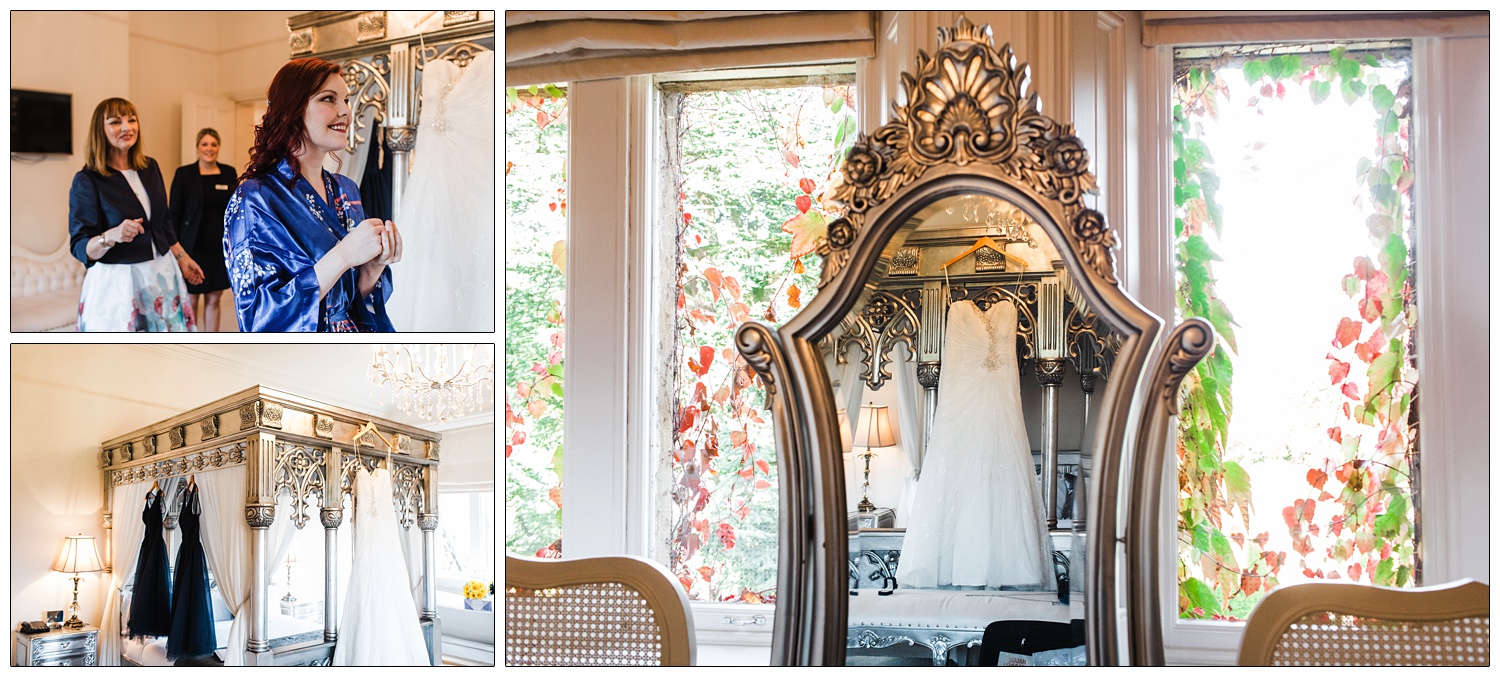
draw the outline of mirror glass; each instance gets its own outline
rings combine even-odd
[[[1117,341],[1076,292],[1054,243],[1034,215],[998,197],[971,193],[941,198],[916,211],[889,241],[852,311],[819,343],[840,411],[848,512],[848,665],[1084,664],[1083,582],[1084,496],[1089,479],[1093,409],[1104,389]]]

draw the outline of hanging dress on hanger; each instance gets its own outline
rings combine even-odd
[[[193,487],[179,514],[178,522],[182,539],[177,556],[173,589],[171,630],[168,636],[167,653],[168,658],[205,655],[214,652],[216,645],[206,554],[202,544],[200,517],[201,505],[197,487]]]
[[[411,166],[395,221],[403,237],[403,259],[394,265],[408,287],[389,306],[392,322],[405,331],[495,331],[495,185],[494,166],[495,96],[494,51],[484,51],[462,69],[449,60],[430,60],[424,66],[420,117]]]
[[[431,665],[415,605],[411,597],[406,561],[398,539],[399,526],[394,510],[390,474],[384,467],[369,471],[361,464],[355,465],[353,535],[351,553],[351,573],[332,663],[336,666],[366,665],[370,666]]]
[[[995,303],[986,312],[967,299],[949,307],[942,356],[943,364],[932,428],[905,536],[898,580],[903,587],[930,588],[944,585],[997,587],[1055,587],[1039,489],[1022,411],[1016,350],[1017,308],[1007,300]]]
[[[171,627],[170,589],[166,547],[163,535],[163,516],[165,499],[160,489],[154,489],[147,497],[142,516],[145,530],[135,573],[127,630],[130,637],[156,637],[169,635]]]

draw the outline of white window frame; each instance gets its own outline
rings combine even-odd
[[[1487,167],[1487,143],[1474,143],[1477,137],[1487,138],[1487,108],[1478,114],[1463,103],[1471,97],[1487,105],[1488,97],[1458,94],[1451,82],[1484,83],[1488,78],[1488,38],[1417,38],[1412,40],[1414,103],[1412,153],[1420,178],[1414,190],[1418,307],[1423,314],[1418,339],[1419,370],[1422,375],[1421,512],[1424,585],[1470,577],[1488,582],[1488,514],[1472,508],[1478,497],[1488,498],[1487,474],[1474,470],[1488,467],[1489,384],[1476,388],[1467,374],[1488,372],[1488,288],[1472,286],[1472,281],[1488,279],[1488,252],[1474,244],[1488,237],[1488,175],[1474,169]],[[1142,157],[1143,224],[1165,224],[1137,239],[1136,261],[1155,261],[1155,274],[1143,269],[1143,287],[1130,291],[1155,313],[1168,319],[1175,313],[1172,297],[1174,255],[1168,235],[1173,212],[1170,197],[1170,101],[1173,46],[1143,48],[1140,110]],[[1177,591],[1175,566],[1161,566],[1163,633],[1167,662],[1172,665],[1235,665],[1244,627],[1242,622],[1177,619],[1175,614]],[[1176,503],[1164,500],[1160,524],[1164,534],[1159,562],[1176,562]],[[1163,473],[1163,496],[1176,496],[1176,465]]]

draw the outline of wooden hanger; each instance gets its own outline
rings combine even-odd
[[[982,247],[987,246],[1003,255],[1007,259],[1015,263],[1022,268],[1028,268],[1026,261],[1007,252],[1004,247],[988,236],[982,236],[976,242],[963,252],[942,265],[941,269],[946,270],[948,267],[973,253]]]
[[[386,453],[387,467],[390,468],[389,464],[391,452],[395,446],[390,439],[383,435],[375,426],[372,422],[367,421],[363,426],[356,430],[354,437],[357,450],[358,440],[367,432],[372,432],[387,445],[387,455]]]

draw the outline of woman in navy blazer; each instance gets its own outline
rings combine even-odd
[[[144,155],[135,106],[123,99],[112,98],[102,101],[94,110],[86,146],[86,165],[74,177],[69,196],[69,227],[72,252],[87,268],[79,310],[78,331],[194,331],[195,324],[184,280],[202,281],[202,271],[179,243],[167,214],[169,205],[161,173],[156,161]]]
[[[230,286],[223,250],[224,214],[228,201],[237,185],[237,176],[233,167],[217,162],[221,143],[218,132],[210,127],[198,131],[196,145],[197,159],[194,163],[177,168],[171,186],[169,216],[182,247],[204,272],[202,281],[188,284],[192,306],[200,322],[200,329],[209,332],[218,332],[222,292]]]

